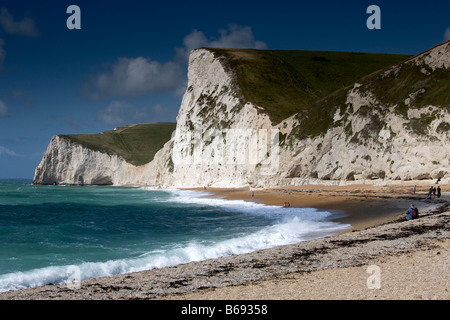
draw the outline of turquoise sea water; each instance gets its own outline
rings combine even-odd
[[[152,190],[140,187],[89,186],[34,186],[28,181],[0,181],[0,292],[38,286],[50,283],[64,283],[68,280],[70,266],[76,266],[80,271],[81,280],[90,278],[144,270],[246,252],[308,240],[329,235],[349,227],[332,221],[333,215],[329,212],[300,208],[284,208],[236,200],[227,200],[209,197],[206,193],[181,190]]]

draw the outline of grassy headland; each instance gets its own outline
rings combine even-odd
[[[412,56],[406,55],[344,52],[312,51],[230,49],[209,49],[218,56],[225,58],[224,62],[236,73],[239,86],[245,98],[263,108],[274,123],[279,123],[283,120],[305,109],[310,109],[313,104],[325,98],[340,89],[348,87],[361,78],[379,70],[406,60]]]
[[[116,128],[115,130],[103,132],[98,134],[68,135],[60,135],[60,136],[71,140],[93,150],[111,154],[116,154],[122,157],[128,162],[137,166],[146,164],[153,160],[154,156],[170,139],[172,134],[176,127],[176,123],[150,123],[148,124],[139,124]]]

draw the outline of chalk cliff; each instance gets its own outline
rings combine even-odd
[[[64,136],[54,136],[51,141],[43,158],[35,171],[33,182],[34,184],[91,185],[155,185],[163,179],[160,175],[169,176],[171,157],[168,153],[171,149],[171,142],[164,148],[158,152],[153,161],[145,165],[137,166],[128,163],[123,157],[113,154],[93,150]]]
[[[293,118],[291,124],[293,128],[289,133],[288,147],[283,149],[285,153],[280,172],[281,177],[292,178],[291,183],[304,183],[314,179],[331,181],[380,180],[416,180],[449,178],[450,168],[450,63],[450,41],[405,62],[368,76],[355,83],[349,90],[341,90],[334,99],[325,100],[323,105],[316,106],[326,115],[315,119],[318,126],[326,124],[326,130],[312,137],[302,131],[302,126],[307,126],[306,122],[311,120],[308,115],[298,114]]]
[[[262,187],[311,183],[343,184],[366,182],[380,182],[450,178],[450,41],[406,61],[363,77],[355,83],[311,104],[282,121],[275,122],[265,108],[252,102],[240,86],[239,76],[226,57],[211,49],[198,49],[191,52],[188,73],[188,85],[178,114],[176,130],[171,138],[149,163],[141,166],[132,165],[119,156],[92,150],[60,135],[53,138],[35,174],[34,184],[139,184],[166,187],[239,187],[243,186]]]
[[[270,142],[272,125],[268,116],[261,112],[258,107],[245,100],[236,81],[236,77],[231,70],[227,70],[224,61],[209,50],[203,49],[193,51],[190,57],[188,77],[188,87],[183,99],[177,119],[177,127],[173,142],[172,158],[173,162],[173,171],[169,180],[162,179],[161,185],[179,187],[188,186],[213,186],[217,187],[242,186],[247,185],[257,165],[261,166],[263,162],[272,163],[265,158],[270,150]]]
[[[86,184],[101,185],[109,185],[126,182],[126,178],[131,170],[133,166],[129,164],[120,157],[116,155],[112,155],[92,150],[61,136],[53,137],[41,162],[35,172],[34,183],[41,184],[69,184],[82,185]]]

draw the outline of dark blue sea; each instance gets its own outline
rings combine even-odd
[[[330,212],[301,208],[284,208],[237,200],[226,200],[212,197],[207,193],[182,190],[154,190],[142,187],[88,186],[34,186],[30,181],[0,180],[0,292],[66,282],[75,265],[82,280],[92,278],[145,270],[212,258],[250,252],[256,250],[305,241],[330,235],[350,227],[333,221],[334,215]]]

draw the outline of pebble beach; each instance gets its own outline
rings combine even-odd
[[[343,215],[338,221],[352,225],[350,229],[329,237],[237,255],[128,274],[85,280],[76,288],[63,284],[0,293],[0,300],[229,300],[328,300],[332,299],[361,300],[399,300],[422,299],[445,300],[450,298],[448,269],[450,241],[450,203],[444,186],[441,198],[426,199],[427,184],[417,186],[415,195],[411,191],[411,185],[374,186],[307,186],[266,190],[235,189],[231,190],[221,189],[208,190],[212,196],[233,199],[241,199],[273,205],[282,205],[287,201],[292,207],[299,206],[341,211]],[[420,209],[420,219],[406,222],[399,222],[411,202]]]

